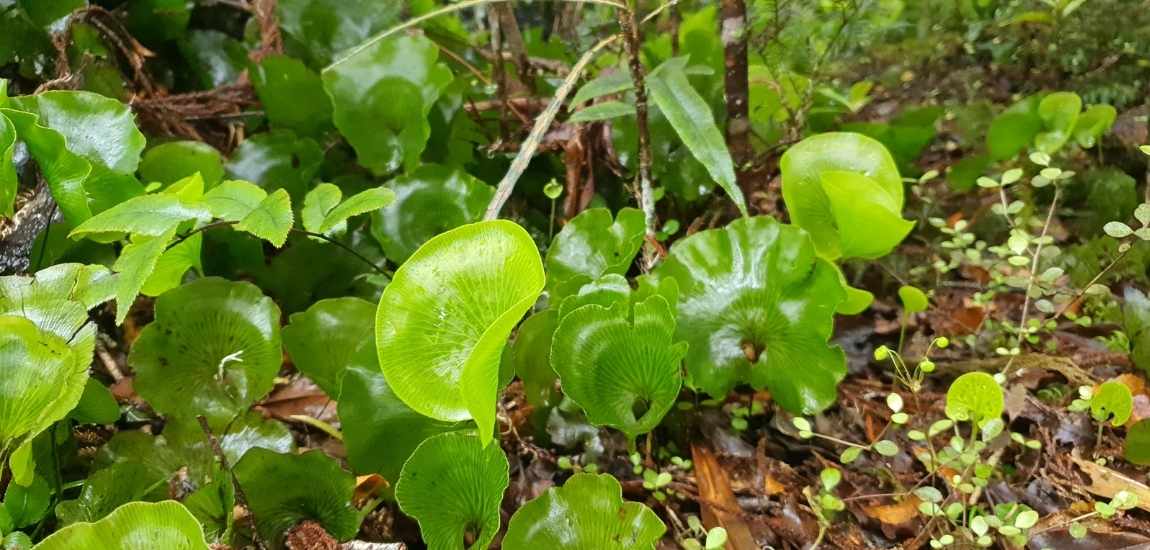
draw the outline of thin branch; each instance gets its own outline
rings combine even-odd
[[[746,8],[744,0],[722,0],[721,38],[724,48],[724,84],[727,115],[726,140],[735,164],[736,178],[745,196],[750,199],[752,190],[749,166],[753,155],[750,142],[748,61],[746,27]]]
[[[498,185],[496,192],[485,213],[484,220],[492,220],[497,218],[502,208],[510,196],[519,178],[528,166],[535,152],[569,94],[582,73],[598,53],[616,41],[620,37],[616,35],[602,40],[581,57],[556,91],[549,105],[538,117],[532,130],[520,148],[508,171]]]
[[[646,243],[643,256],[643,267],[645,271],[650,270],[657,261],[657,255],[652,244],[655,240],[656,227],[657,223],[652,185],[651,168],[652,161],[651,142],[648,120],[648,101],[645,83],[645,75],[640,56],[641,41],[638,32],[634,11],[618,11],[617,18],[622,31],[629,60],[629,67],[634,87],[637,128],[638,132],[639,179],[639,202],[644,213],[646,232]]]
[[[514,0],[465,0],[457,3],[448,5],[441,8],[413,18],[374,36],[335,59],[331,64],[324,68],[325,72],[342,63],[386,38],[402,31],[416,26],[426,21],[440,16],[470,8],[492,3],[516,1]],[[625,6],[611,0],[552,0],[559,2],[570,2],[605,5],[620,9],[626,9]]]

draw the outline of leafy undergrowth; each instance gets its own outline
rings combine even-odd
[[[524,549],[993,548],[1132,548],[1150,545],[1150,298],[1150,174],[1145,90],[1150,89],[1147,10],[1116,0],[1080,1],[577,2],[256,0],[17,0],[0,3],[0,549]]]

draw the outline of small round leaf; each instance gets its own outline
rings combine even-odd
[[[955,421],[968,421],[975,422],[1000,417],[1004,408],[1004,395],[1000,385],[990,374],[979,372],[971,372],[961,376],[952,383],[947,393],[946,400],[946,416]]]
[[[1098,422],[1109,422],[1114,426],[1122,426],[1130,417],[1133,410],[1133,397],[1128,387],[1120,381],[1112,380],[1100,385],[1091,399],[1091,415]]]

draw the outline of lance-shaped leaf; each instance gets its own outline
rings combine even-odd
[[[162,255],[175,234],[177,227],[172,225],[163,235],[155,236],[136,235],[123,249],[113,266],[117,274],[117,284],[116,297],[117,309],[115,322],[120,325],[125,320],[132,305],[148,280],[153,274]]]
[[[500,528],[500,503],[509,481],[508,460],[498,445],[485,445],[474,435],[462,433],[446,433],[429,438],[418,447],[404,466],[396,488],[396,497],[402,511],[418,521],[423,538],[430,550],[486,549]]]
[[[382,247],[389,259],[401,264],[421,245],[435,235],[458,226],[480,220],[494,193],[490,186],[460,170],[437,165],[424,165],[410,174],[394,179],[390,185],[396,196],[395,200],[387,207],[376,212],[372,219],[372,234]]]
[[[547,252],[546,265],[551,292],[558,297],[575,291],[583,284],[610,273],[625,274],[643,243],[645,227],[642,211],[631,208],[623,208],[613,220],[610,210],[603,208],[592,208],[584,211],[568,222],[554,239]]]
[[[36,550],[149,550],[162,548],[173,550],[209,550],[201,527],[192,514],[181,504],[175,501],[164,501],[156,503],[134,502],[123,505],[102,519],[93,523],[75,523],[57,531],[36,545]]]
[[[311,379],[332,398],[340,399],[340,387],[342,376],[347,369],[352,368],[379,371],[375,342],[374,325],[375,306],[368,301],[358,298],[348,297],[322,300],[314,304],[304,312],[293,314],[290,319],[290,324],[283,329],[284,344],[296,368]]]
[[[375,365],[370,370],[354,367],[347,369],[342,378],[342,389],[339,394],[338,411],[344,436],[348,462],[357,474],[379,473],[393,484],[398,480],[402,467],[421,442],[437,434],[464,429],[468,424],[438,421],[418,413],[400,401],[390,389],[384,377]]]
[[[650,96],[695,158],[705,167],[713,180],[724,190],[744,216],[748,215],[744,197],[737,181],[731,156],[722,134],[715,122],[710,107],[692,86],[683,70],[683,63],[666,62],[651,73],[646,81]]]
[[[677,280],[679,292],[677,336],[690,344],[686,361],[689,384],[715,397],[722,397],[737,384],[750,382],[755,388],[768,388],[780,405],[791,412],[807,414],[819,411],[834,403],[837,384],[846,374],[845,357],[841,349],[826,342],[832,333],[835,309],[845,296],[835,266],[817,256],[807,232],[769,218],[740,219],[721,229],[701,231],[676,243],[655,274]]]
[[[381,298],[376,319],[376,339],[381,367],[391,389],[409,406],[422,414],[444,421],[476,420],[481,442],[489,442],[494,429],[501,354],[510,332],[537,299],[546,281],[539,252],[527,231],[513,222],[497,220],[461,226],[429,240],[399,268]]]
[[[235,466],[234,475],[245,493],[259,533],[276,548],[283,548],[283,540],[288,530],[305,519],[319,522],[329,534],[338,540],[351,539],[359,529],[360,517],[351,502],[355,486],[354,476],[340,467],[338,462],[318,450],[300,454],[281,454],[257,447],[246,453]]]
[[[36,434],[67,415],[79,400],[87,379],[87,360],[80,361],[77,354],[62,337],[41,329],[28,318],[0,314],[0,363],[3,367],[3,374],[0,378],[0,450],[11,451],[23,436]]]
[[[156,193],[133,198],[117,205],[87,220],[74,229],[69,235],[72,239],[95,234],[126,234],[142,235],[154,237],[162,235],[185,221],[207,221],[212,218],[209,208],[203,204],[187,200],[176,193]]]
[[[850,215],[872,207],[899,214],[904,203],[903,184],[894,160],[884,146],[876,140],[857,133],[824,133],[807,138],[787,150],[780,163],[782,174],[782,193],[793,223],[809,232],[820,255],[832,260],[842,257],[862,257],[880,247],[872,245],[872,240],[885,244],[893,240],[897,243],[906,233],[898,234],[903,228],[894,224],[877,233],[873,227],[855,225],[842,218],[853,219]],[[864,176],[873,184],[859,180],[834,177],[830,186],[823,181],[826,172],[849,172]],[[868,193],[864,195],[849,195],[846,191],[864,185]],[[830,190],[840,191],[831,195]]]
[[[675,318],[671,307],[662,296],[653,296],[632,306],[627,300],[617,302],[610,307],[593,304],[578,307],[562,318],[555,332],[551,350],[551,364],[560,377],[564,393],[584,409],[590,422],[617,428],[632,438],[652,430],[673,405],[681,385],[680,365],[688,350],[685,342],[674,343]]]
[[[273,301],[264,296],[255,285],[205,277],[159,296],[155,305],[155,321],[144,328],[131,351],[128,362],[136,370],[135,388],[158,412],[186,419],[203,413],[216,429],[221,429],[233,418],[270,390],[281,363],[281,349],[279,327],[280,311]]]
[[[335,125],[356,151],[359,163],[379,176],[404,167],[414,169],[431,133],[427,115],[443,90],[452,81],[452,74],[446,65],[438,62],[438,49],[435,43],[423,36],[398,34],[375,43],[323,71],[322,76],[325,89],[332,100]]]
[[[613,477],[606,474],[579,473],[573,476],[560,488],[552,487],[539,497],[525,504],[512,516],[502,546],[508,550],[531,550],[545,548],[621,550],[653,549],[666,531],[666,527],[652,510],[642,503],[623,501],[621,484]]]

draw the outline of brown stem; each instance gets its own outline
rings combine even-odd
[[[656,222],[651,173],[652,160],[648,119],[648,101],[645,84],[645,76],[640,57],[640,39],[633,9],[618,10],[617,14],[629,60],[629,66],[634,86],[636,98],[635,102],[639,152],[639,202],[645,215],[648,246],[644,246],[644,255],[643,266],[645,271],[653,267],[656,260],[655,248],[649,245],[654,240]]]
[[[725,81],[725,92],[727,115],[726,139],[734,162],[737,180],[745,196],[750,198],[752,189],[750,165],[752,156],[750,140],[748,63],[746,28],[746,8],[744,0],[721,0],[721,37],[724,47]]]

